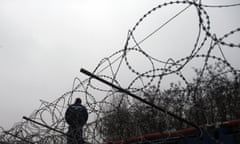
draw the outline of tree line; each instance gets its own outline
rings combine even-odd
[[[204,74],[201,69],[195,69],[196,77],[184,87],[181,82],[175,83],[171,83],[170,88],[161,91],[155,86],[151,86],[139,92],[137,95],[154,104],[164,108],[169,111],[198,125],[207,124],[212,124],[229,120],[240,118],[240,85],[239,74],[235,73],[232,76],[232,72],[224,65],[220,63],[217,63],[213,65],[209,65],[204,69],[206,69]],[[190,126],[164,113],[159,111],[152,107],[135,100],[129,98],[123,94],[119,94],[112,98],[111,105],[106,105],[105,107],[108,111],[107,113],[103,113],[101,121],[99,123],[98,131],[106,141],[123,140],[135,136],[140,136],[146,134],[157,132],[161,132],[185,128]]]

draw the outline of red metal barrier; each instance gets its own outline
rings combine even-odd
[[[181,136],[189,136],[197,133],[197,129],[192,127],[193,128],[188,128],[180,130],[178,130],[174,132],[169,132],[157,133],[147,134],[142,136],[129,138],[128,140],[123,141],[123,140],[111,142],[107,142],[106,144],[127,144],[141,141],[146,140],[153,140],[161,138],[165,138]],[[232,120],[221,123],[216,127],[235,127],[240,126],[240,119],[236,119],[238,120]],[[212,127],[217,125],[204,125],[202,126],[198,126],[201,127]]]

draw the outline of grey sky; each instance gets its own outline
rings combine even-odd
[[[39,106],[39,99],[52,101],[65,92],[71,89],[72,84],[74,77],[78,76],[82,77],[78,70],[82,67],[91,70],[96,66],[101,59],[123,48],[127,35],[128,29],[131,29],[138,19],[146,12],[162,2],[161,0],[123,0],[119,1],[107,0],[0,0],[0,65],[1,69],[0,74],[0,126],[7,128],[11,127],[14,123],[20,120],[23,115],[28,115]],[[164,61],[171,56],[177,58],[187,56],[195,39],[190,39],[196,35],[197,22],[192,8],[184,15],[178,18],[175,23],[171,23],[167,29],[162,31],[143,45],[152,47],[146,50],[156,57],[161,56]],[[240,13],[239,7],[234,8],[214,10],[209,13],[212,19],[213,31],[221,35],[240,26],[240,22],[238,14]],[[173,8],[157,12],[146,21],[136,32],[136,37],[139,41],[146,35],[163,23],[163,19],[168,19],[183,7],[171,7]],[[239,50],[234,49],[230,50],[224,50],[227,56],[234,66],[239,68]],[[240,34],[237,34],[234,38],[230,39],[236,42],[240,41]],[[141,68],[142,63],[135,57],[135,64]],[[175,47],[182,47],[186,45],[187,40],[189,43],[189,48],[180,49]],[[237,3],[239,0],[233,0],[226,3]],[[218,2],[225,4],[227,0]],[[208,0],[209,4],[215,1]]]

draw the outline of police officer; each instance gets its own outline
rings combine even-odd
[[[81,104],[81,100],[80,98],[76,98],[75,103],[71,105],[70,104],[68,108],[66,111],[65,115],[65,119],[69,126],[68,132],[67,143],[68,144],[82,144],[84,143],[82,135],[83,133],[83,128],[84,124],[86,124],[88,117],[88,113],[86,108]]]

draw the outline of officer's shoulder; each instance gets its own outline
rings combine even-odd
[[[86,109],[83,105],[79,105],[73,104],[69,106],[70,108],[77,109]]]

